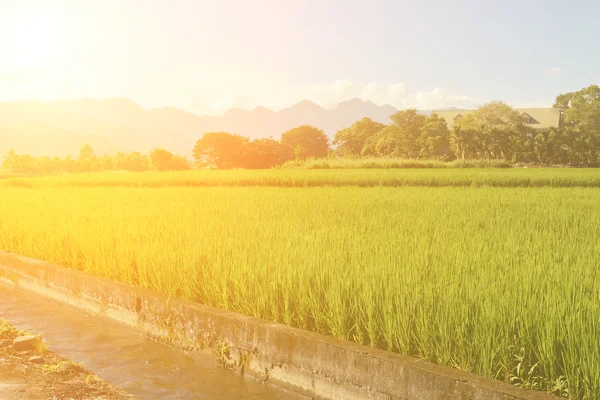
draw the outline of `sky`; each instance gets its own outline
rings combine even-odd
[[[0,0],[0,101],[127,97],[147,108],[172,106],[203,115],[220,115],[232,107],[251,109],[262,105],[277,111],[306,98],[328,108],[354,97],[402,108],[431,109],[449,107],[471,108],[492,100],[502,100],[516,107],[550,107],[558,94],[577,90],[600,81],[600,53],[596,48],[600,32],[600,1],[504,1],[311,0]]]

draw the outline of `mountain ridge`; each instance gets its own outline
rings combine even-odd
[[[132,100],[122,97],[113,97],[100,100],[87,98],[47,102],[33,101],[0,102],[0,157],[10,149],[27,154],[56,156],[77,155],[78,149],[85,144],[90,144],[98,154],[111,154],[118,151],[130,152],[137,151],[145,153],[158,147],[190,157],[195,143],[205,132],[224,131],[254,138],[268,137],[279,138],[282,133],[298,125],[313,125],[323,130],[331,139],[337,130],[345,128],[365,116],[379,122],[390,123],[389,116],[398,110],[390,105],[377,105],[372,102],[354,98],[338,103],[335,107],[327,109],[309,100],[303,100],[289,107],[274,111],[261,105],[251,110],[232,108],[221,116],[203,116],[173,107],[146,109]],[[45,149],[51,149],[49,154],[44,153]],[[426,115],[431,111],[420,111]]]

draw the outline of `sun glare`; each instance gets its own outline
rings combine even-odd
[[[61,33],[61,27],[59,21],[53,16],[33,15],[16,15],[1,29],[4,40],[4,46],[5,56],[2,63],[16,70],[25,69],[45,69],[50,67],[64,55],[66,50],[65,39]]]

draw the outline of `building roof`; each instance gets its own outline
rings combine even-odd
[[[522,109],[514,109],[518,112],[526,119],[525,124],[534,128],[540,128],[558,127],[560,122],[560,111],[555,108],[524,108]],[[462,110],[440,111],[436,111],[432,111],[445,119],[449,129],[453,128],[454,124],[460,117],[475,111],[476,110]]]

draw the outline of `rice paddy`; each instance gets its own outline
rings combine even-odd
[[[0,187],[28,187],[32,188],[51,187],[150,187],[276,187],[344,187],[348,186],[369,187],[402,187],[406,186],[425,187],[593,187],[600,188],[600,169],[568,168],[514,168],[506,169],[476,168],[462,169],[458,168],[436,169],[352,169],[303,169],[237,170],[206,170],[171,172],[113,172],[89,174],[73,174],[39,177],[22,177],[0,176]]]
[[[547,391],[574,399],[600,399],[600,242],[600,170],[567,169],[447,170],[321,170],[199,171],[184,173],[108,174],[0,179],[0,249],[14,252],[215,306],[448,365],[525,387]]]

